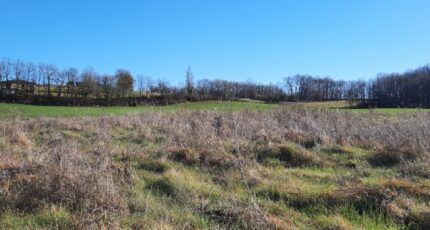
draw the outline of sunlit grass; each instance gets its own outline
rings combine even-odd
[[[171,112],[181,111],[198,110],[232,111],[249,110],[265,110],[279,108],[279,105],[253,102],[244,102],[234,101],[230,102],[226,101],[206,101],[204,102],[199,102],[185,103],[163,106],[147,106],[125,107],[120,107],[116,106],[110,107],[97,106],[91,107],[84,106],[80,107],[68,106],[42,106],[18,104],[0,103],[0,119],[23,117],[66,117],[87,116],[110,115],[120,115],[124,114],[148,112],[154,111]]]

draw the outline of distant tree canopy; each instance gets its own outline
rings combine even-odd
[[[121,96],[124,97],[125,94],[130,93],[133,89],[133,85],[134,81],[133,77],[129,71],[128,70],[120,69],[119,71],[118,69],[115,76],[116,80],[116,86]]]
[[[0,62],[0,99],[18,93],[27,93],[26,97],[36,96],[78,99],[84,100],[103,99],[105,105],[122,98],[131,102],[138,97],[142,98],[159,97],[171,100],[227,100],[241,98],[260,100],[268,102],[293,101],[320,101],[343,100],[360,101],[362,106],[395,107],[430,107],[430,66],[425,66],[405,73],[381,74],[373,80],[366,82],[361,80],[353,81],[335,80],[329,77],[319,77],[307,75],[297,75],[284,78],[280,84],[261,84],[248,81],[244,82],[202,79],[195,81],[191,66],[185,70],[185,83],[183,87],[172,86],[165,80],[152,80],[149,76],[137,75],[137,81],[138,85],[135,90],[133,75],[127,69],[118,69],[114,75],[105,74],[101,75],[91,68],[85,69],[80,74],[77,69],[72,67],[61,70],[54,65],[41,63],[37,65],[19,60],[13,61],[4,57]],[[23,89],[24,85],[31,85],[31,90],[13,89],[19,83]]]
[[[401,74],[396,73],[390,74],[381,74],[372,82],[368,85],[369,89],[369,93],[368,97],[374,101],[378,106],[385,107],[430,107],[430,66],[426,66],[410,71]]]
[[[284,84],[285,90],[288,95],[289,100],[294,101],[319,101],[342,100],[362,100],[366,99],[366,83],[363,81],[343,81],[345,80],[336,81],[328,77],[320,78],[322,77],[315,77],[307,75],[295,75],[295,76],[284,78]]]

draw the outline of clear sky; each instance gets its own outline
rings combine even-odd
[[[132,73],[148,75],[155,79],[164,79],[174,84],[184,81],[184,73],[188,64],[192,66],[196,79],[209,78],[220,78],[228,80],[250,80],[263,83],[278,82],[284,77],[298,73],[325,76],[331,76],[336,79],[368,79],[381,72],[400,72],[430,63],[430,37],[429,0],[150,0],[0,0],[0,57],[19,58],[26,61],[52,63],[62,67],[74,66],[81,69],[91,66],[101,73],[112,73],[118,68],[128,68]]]

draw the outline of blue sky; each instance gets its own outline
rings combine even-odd
[[[298,73],[325,76],[331,76],[336,79],[368,79],[381,72],[400,72],[430,63],[430,21],[428,17],[430,0],[151,0],[99,0],[0,0],[0,57],[19,58],[26,61],[54,63],[61,67],[74,66],[81,69],[91,66],[101,73],[112,73],[118,68],[127,68],[134,74],[144,74],[156,79],[160,78],[175,84],[183,82],[186,65],[191,65],[196,79],[209,78],[220,78],[230,80],[250,80],[263,83],[278,82],[284,77]]]

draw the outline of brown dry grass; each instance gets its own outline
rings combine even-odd
[[[366,158],[372,166],[399,166],[410,175],[419,176],[428,175],[428,167],[418,166],[420,162],[428,162],[430,151],[430,113],[414,113],[400,114],[396,117],[372,114],[297,109],[291,111],[279,110],[260,112],[243,111],[235,113],[203,111],[172,113],[155,112],[136,115],[89,117],[66,119],[52,119],[44,118],[20,120],[0,121],[0,192],[1,210],[22,213],[34,212],[53,205],[62,206],[79,216],[79,226],[110,226],[110,222],[115,222],[114,215],[126,215],[131,211],[125,194],[132,183],[129,172],[131,159],[147,159],[151,152],[166,157],[140,164],[140,168],[160,175],[170,169],[163,162],[164,158],[187,166],[203,167],[216,174],[215,184],[219,183],[228,189],[233,169],[239,169],[245,190],[250,198],[245,202],[236,198],[224,198],[229,202],[216,209],[200,204],[194,207],[200,214],[210,216],[222,224],[233,224],[242,221],[254,228],[285,227],[286,222],[293,226],[288,217],[271,215],[257,200],[256,195],[251,192],[254,186],[265,181],[259,174],[259,161],[273,157],[288,167],[323,167],[327,158],[312,150],[321,146],[353,146],[376,152]],[[407,180],[384,181],[382,188],[358,187],[351,190],[340,190],[325,199],[341,202],[354,198],[353,204],[361,205],[374,199],[392,201],[384,191],[388,188],[420,195],[427,193]],[[150,185],[169,196],[178,196],[185,203],[194,205],[192,196],[169,187],[174,181],[167,178],[159,178]],[[410,212],[407,218],[423,218],[420,212]],[[301,199],[295,206],[303,205]],[[397,206],[390,205],[391,209],[396,210]],[[339,226],[350,226],[342,222]]]

